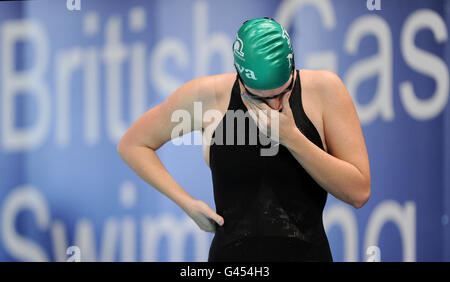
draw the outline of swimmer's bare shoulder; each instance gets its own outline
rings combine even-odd
[[[214,99],[212,102],[210,109],[215,109],[223,111],[223,107],[228,105],[233,86],[236,79],[236,73],[235,72],[231,73],[225,73],[217,75],[211,76],[211,78],[214,82],[215,86],[215,91]]]
[[[236,73],[223,73],[223,74],[204,76],[193,79],[185,83],[177,89],[161,103],[146,112],[133,123],[122,137],[119,143],[132,145],[145,146],[156,150],[164,144],[174,138],[179,137],[173,135],[174,127],[178,125],[180,121],[172,121],[173,114],[177,111],[187,111],[191,118],[191,122],[190,131],[197,130],[202,130],[202,128],[195,128],[199,123],[194,122],[194,102],[200,102],[202,106],[202,112],[212,109],[220,110],[223,103],[229,97]]]

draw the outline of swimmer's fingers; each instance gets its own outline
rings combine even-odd
[[[215,212],[210,206],[203,202],[204,206],[203,207],[205,215],[210,218],[214,223],[215,221],[218,225],[222,226],[224,222],[223,217],[222,217]]]
[[[193,219],[195,223],[199,226],[201,230],[208,232],[215,232],[216,224],[223,225],[224,221],[222,217],[217,214],[209,205],[204,202],[200,200],[196,200],[187,210],[187,214]]]

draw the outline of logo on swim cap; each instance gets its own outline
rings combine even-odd
[[[289,68],[293,67],[292,66],[292,64],[293,54],[291,54],[293,53],[289,54],[288,53],[287,58],[289,62]]]
[[[284,27],[281,27],[283,32],[282,33],[282,37],[287,40],[287,42],[289,46],[289,48],[293,49],[292,48],[290,37],[286,30],[285,31]]]
[[[233,47],[234,51],[235,54],[239,56],[244,60],[243,45],[243,41],[237,36]]]

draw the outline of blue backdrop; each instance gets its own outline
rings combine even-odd
[[[235,33],[245,19],[270,15],[280,21],[290,33],[296,55],[297,68],[328,69],[337,73],[345,83],[357,108],[369,154],[372,178],[372,191],[370,201],[359,211],[329,195],[324,215],[324,221],[335,261],[364,261],[378,255],[381,261],[450,261],[450,176],[449,46],[450,1],[400,0],[393,1],[339,0],[305,0],[283,1],[256,0],[238,1],[175,0],[129,1],[91,0],[69,1],[37,1],[0,3],[0,261],[66,261],[74,256],[68,246],[77,246],[83,261],[206,261],[212,234],[201,231],[180,208],[142,180],[123,162],[117,152],[117,142],[130,125],[147,110],[160,103],[178,87],[195,77],[233,71],[231,47]],[[203,160],[201,145],[176,146],[170,141],[156,152],[171,174],[193,196],[214,206],[210,171]]]

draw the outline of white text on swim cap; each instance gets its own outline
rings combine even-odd
[[[255,75],[254,71],[253,71],[249,69],[244,68],[246,67],[241,67],[236,61],[235,63],[236,67],[238,70],[240,75],[244,74],[247,78],[254,80],[258,80],[257,79]],[[246,73],[243,73],[244,72]]]

